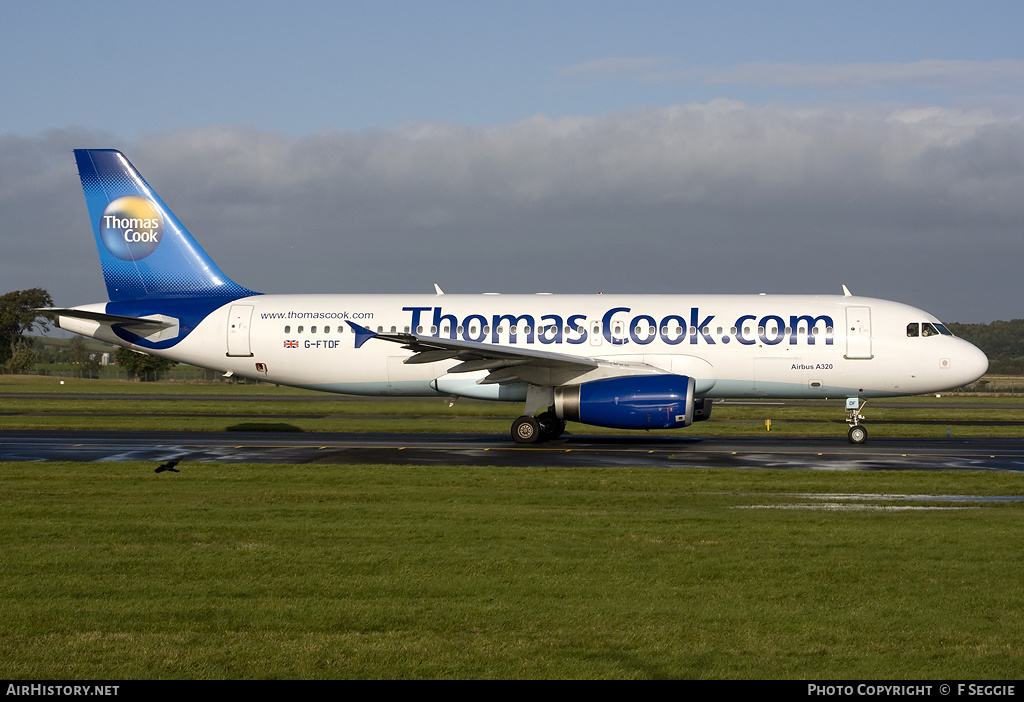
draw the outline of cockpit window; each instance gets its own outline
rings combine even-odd
[[[920,336],[925,337],[939,335],[954,336],[943,324],[936,322],[927,322],[921,323],[913,322],[907,325],[907,337],[916,337]]]

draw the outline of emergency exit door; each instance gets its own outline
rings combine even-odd
[[[846,310],[846,327],[845,332],[847,341],[845,359],[872,359],[871,324],[871,311],[869,306],[848,306]]]

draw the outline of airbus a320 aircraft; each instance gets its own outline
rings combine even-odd
[[[675,429],[708,418],[715,398],[845,398],[850,442],[861,443],[867,438],[860,411],[864,399],[936,392],[974,382],[986,372],[989,361],[978,348],[952,335],[933,315],[897,302],[844,295],[444,295],[438,287],[433,295],[263,295],[242,287],[226,277],[121,152],[114,150],[75,150],[110,301],[56,310],[59,327],[113,344],[241,377],[330,392],[358,395],[463,397],[525,403],[525,413],[511,424],[512,438],[527,444],[561,436],[568,421],[621,429]]]

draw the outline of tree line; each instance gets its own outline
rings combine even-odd
[[[42,344],[30,334],[48,332],[54,322],[51,314],[39,312],[39,308],[53,307],[52,296],[45,290],[38,287],[26,290],[12,291],[0,296],[0,366],[11,373],[32,373],[37,363],[71,363],[80,367],[84,377],[98,377],[100,364],[97,352],[88,348],[81,337],[76,337],[64,346]],[[177,364],[173,361],[117,347],[113,353],[114,361],[137,379],[144,380],[154,380],[163,372]]]
[[[989,373],[1001,375],[1024,375],[1024,318],[1007,321],[997,321],[987,324],[973,324],[947,323],[945,326],[956,335],[974,344],[986,354],[990,361]]]

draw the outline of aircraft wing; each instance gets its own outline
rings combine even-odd
[[[453,359],[461,362],[447,371],[451,373],[488,371],[488,375],[479,383],[490,384],[521,381],[541,385],[560,385],[574,378],[599,368],[605,368],[607,375],[633,375],[665,372],[647,364],[614,362],[599,359],[510,346],[441,338],[412,333],[391,333],[375,332],[349,321],[349,325],[356,334],[356,348],[372,338],[400,344],[414,354],[404,361],[409,364],[428,363]]]

